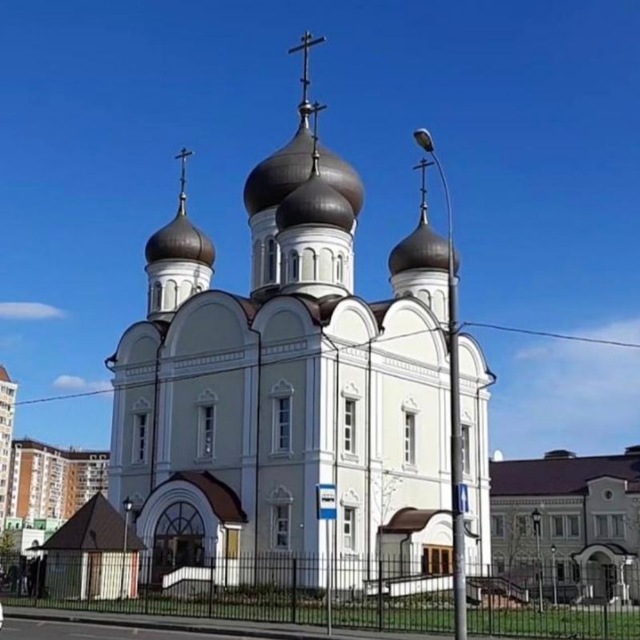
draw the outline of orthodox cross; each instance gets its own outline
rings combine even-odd
[[[311,33],[306,30],[301,38],[302,44],[288,50],[289,54],[295,53],[299,51],[303,51],[303,76],[300,80],[303,86],[303,91],[302,104],[308,103],[308,88],[310,84],[309,61],[309,52],[312,47],[326,41],[326,37],[324,36],[314,39]]]
[[[427,223],[427,202],[426,175],[426,171],[427,167],[432,165],[435,163],[426,160],[424,157],[417,165],[412,168],[415,170],[421,170],[421,203],[420,207],[421,215],[423,222]]]
[[[175,156],[175,159],[181,159],[181,193],[184,194],[186,185],[186,161],[188,157],[194,154],[194,152],[183,147],[178,155]]]

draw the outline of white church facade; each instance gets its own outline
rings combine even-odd
[[[449,371],[446,327],[448,247],[433,230],[423,207],[417,228],[390,253],[391,291],[388,299],[369,303],[356,295],[354,241],[364,198],[363,184],[353,167],[315,141],[308,122],[313,109],[305,98],[299,108],[300,123],[293,140],[250,172],[244,192],[252,241],[252,281],[248,295],[214,289],[214,243],[187,216],[184,173],[176,218],[150,238],[146,248],[148,283],[147,318],[127,328],[108,364],[113,373],[114,395],[109,498],[119,509],[128,496],[134,503],[135,527],[154,566],[148,577],[154,581],[186,567],[208,567],[212,561],[229,566],[241,556],[325,554],[327,529],[316,514],[316,486],[324,482],[337,485],[338,516],[330,543],[336,558],[392,556],[400,559],[398,573],[449,574],[452,561]],[[469,488],[466,557],[474,569],[491,563],[489,499],[488,386],[494,381],[477,341],[461,334],[460,349],[465,482]]]

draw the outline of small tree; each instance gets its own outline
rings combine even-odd
[[[13,553],[16,551],[15,541],[14,538],[10,532],[6,530],[0,534],[0,557],[4,557]]]

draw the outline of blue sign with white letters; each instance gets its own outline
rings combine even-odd
[[[337,514],[337,496],[336,485],[332,484],[317,484],[317,517],[321,520],[336,520]]]
[[[456,488],[456,498],[457,504],[455,504],[457,512],[462,513],[469,513],[469,507],[468,486],[465,484],[458,484]]]

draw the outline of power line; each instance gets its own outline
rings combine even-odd
[[[638,343],[620,341],[609,339],[590,338],[590,337],[567,334],[563,334],[545,331],[541,331],[493,324],[489,323],[465,322],[462,326],[470,326],[491,329],[506,332],[536,336],[571,341],[594,344],[627,348],[640,349],[640,344]]]
[[[566,334],[487,323],[469,321],[461,323],[460,328],[469,327],[474,327],[519,334],[569,341],[625,348],[640,349],[640,343],[627,342],[610,339],[602,339],[576,335]],[[112,389],[106,389],[45,397],[16,402],[14,406],[23,406],[90,397],[112,393]],[[320,351],[276,359],[263,364],[263,366],[294,362],[320,356],[328,352],[334,352],[338,353],[347,349],[360,348],[368,345],[369,340],[360,343],[356,343],[340,347],[330,346],[327,351]],[[177,382],[206,376],[243,370],[256,365],[252,364],[244,364],[217,371],[211,371],[172,377],[170,382]],[[441,328],[414,331],[394,336],[384,337],[374,340],[376,344],[396,339],[414,336],[420,334],[441,331]],[[132,389],[144,387],[148,387],[152,382],[146,381],[121,386],[125,389]]]
[[[328,352],[334,352],[338,353],[345,350],[368,346],[369,340],[363,342],[346,345],[339,347],[331,346],[325,351],[307,352],[303,354],[275,359],[261,365],[264,367],[273,365],[298,361],[320,356]],[[21,406],[39,404],[65,400],[96,396],[106,394],[113,393],[114,389],[102,389],[98,390],[53,396],[15,402],[14,406]],[[169,381],[176,382],[224,373],[229,373],[247,369],[257,364],[244,364],[220,370],[186,374],[172,377]],[[379,338],[375,340],[375,344],[417,335],[423,333],[429,333],[441,331],[440,327],[433,329],[423,329],[393,336]],[[154,381],[146,381],[123,385],[119,388],[126,390],[150,386]]]

